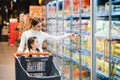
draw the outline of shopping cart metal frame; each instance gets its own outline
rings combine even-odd
[[[31,57],[19,56],[15,56],[15,70],[16,80],[61,80],[61,76],[59,72],[55,66],[53,62],[53,56],[45,57]],[[36,76],[38,77],[34,76],[30,76],[29,72],[27,71],[26,64],[27,66],[26,61],[28,59],[34,61],[41,62],[39,61],[46,60],[45,62],[46,62],[45,70],[46,69],[45,71],[46,75],[44,76]]]

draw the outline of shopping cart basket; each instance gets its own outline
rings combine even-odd
[[[15,68],[16,76],[16,80],[61,80],[61,76],[60,76],[59,72],[55,66],[53,62],[53,56],[41,57],[31,57],[19,56],[15,54]],[[36,70],[35,65],[40,65],[36,67],[38,68]],[[43,75],[38,75],[38,74],[42,74]],[[41,62],[42,64],[42,65],[40,64]],[[30,66],[31,65],[33,66]]]

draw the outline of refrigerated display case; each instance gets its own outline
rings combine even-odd
[[[62,41],[56,42],[54,45],[49,42],[48,43],[48,50],[57,54],[57,59],[54,61],[58,63],[58,64],[59,70],[63,76],[62,77],[63,80],[94,80],[96,75],[96,80],[119,80],[120,66],[119,52],[120,38],[119,34],[120,34],[119,28],[120,20],[119,16],[120,12],[119,4],[120,2],[119,0],[104,0],[106,1],[101,0],[97,0],[97,2],[93,0],[92,1],[88,0],[56,0],[53,2],[48,3],[47,8],[49,15],[47,18],[48,29],[48,33],[50,33],[53,35],[60,35],[68,33],[74,33],[77,37],[77,41],[75,41],[69,38]],[[50,9],[53,4],[56,9],[56,12],[55,17],[50,16],[50,14],[53,14],[51,9]],[[95,13],[93,13],[93,14],[89,12],[92,11]],[[95,30],[95,32],[93,35],[93,30]],[[94,12],[95,10],[97,10],[96,12]],[[92,69],[95,68],[97,69]],[[91,73],[94,72],[96,73]]]
[[[120,14],[120,8],[117,7],[120,6],[119,2],[120,4],[120,1],[118,0],[112,0],[105,2],[103,6],[102,7],[104,9],[100,10],[102,9],[98,9],[100,13],[101,11],[103,15],[103,13],[104,11],[106,15],[103,16],[104,15],[100,16],[102,15],[98,15],[100,19],[102,17],[102,20],[104,24],[103,27],[104,25],[103,29],[97,32],[96,33],[96,40],[101,40],[101,42],[100,41],[96,41],[99,43],[97,44],[101,43],[100,44],[103,43],[103,47],[102,50],[97,49],[99,50],[98,51],[102,52],[104,57],[104,62],[101,62],[104,64],[102,65],[107,67],[104,67],[103,67],[102,71],[106,74],[108,75],[109,80],[119,80],[120,78],[118,74],[119,68],[117,71],[118,65],[119,67],[119,62],[120,60],[118,54],[119,54],[118,51],[115,51],[119,49],[118,47],[120,39],[119,36],[120,33],[118,29],[119,29],[119,26],[118,26],[120,22],[120,19],[118,14]],[[99,45],[98,45],[95,46],[99,47]],[[101,6],[101,5],[99,6],[100,8]],[[116,75],[118,76],[116,77],[115,77]],[[118,25],[115,24],[117,23]]]

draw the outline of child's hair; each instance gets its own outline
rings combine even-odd
[[[27,40],[29,41],[27,43],[29,52],[31,48],[32,49],[31,43],[32,44],[34,44],[36,38],[37,40],[37,37],[36,37],[31,37]],[[35,50],[39,52],[39,49],[38,48]]]

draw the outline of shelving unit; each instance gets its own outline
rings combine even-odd
[[[60,58],[56,62],[60,63],[57,65],[61,65],[63,66],[58,66],[62,75],[64,74],[65,76],[61,78],[63,79],[61,80],[90,80],[91,78],[91,56],[92,52],[91,47],[91,31],[92,27],[95,27],[95,26],[91,26],[90,20],[91,16],[89,10],[90,12],[90,5],[87,5],[87,9],[83,7],[80,10],[79,8],[74,12],[76,6],[74,4],[76,0],[56,0],[56,1],[48,3],[48,5],[49,7],[53,5],[56,7],[56,15],[47,17],[48,25],[48,33],[52,34],[53,35],[61,35],[72,32],[76,34],[77,37],[78,35],[78,40],[77,45],[73,40],[69,39],[66,39],[61,42],[62,41],[57,42],[53,44],[49,44],[52,42],[48,42],[49,46],[48,45],[48,50],[52,52],[57,53],[57,56],[55,57]],[[109,11],[103,11],[106,13],[100,13],[98,12],[103,12],[98,10],[101,10],[99,9],[98,9],[96,18],[96,31],[95,37],[96,41],[96,66],[97,79],[95,80],[109,80],[120,79],[118,76],[119,70],[118,71],[120,65],[120,61],[119,57],[113,55],[117,53],[115,53],[113,50],[114,50],[117,43],[116,44],[116,39],[119,45],[120,39],[119,33],[120,35],[119,28],[120,23],[119,20],[120,12],[112,12],[110,17],[109,15]],[[105,5],[110,1],[106,0],[105,2],[98,4],[102,4],[103,7],[104,5],[104,10],[108,10],[110,8],[109,7]],[[120,6],[118,3],[120,2],[118,1],[113,0],[111,4],[115,4]],[[111,38],[111,56],[109,56],[110,51],[109,48],[110,48],[109,41]],[[112,31],[113,30],[113,26],[118,30],[118,34],[117,35],[115,31]],[[109,21],[111,21],[112,29],[112,30],[108,27],[110,26]],[[77,69],[78,72],[76,73],[77,77],[74,75],[74,71]],[[59,10],[59,6],[61,6],[62,4],[62,10]],[[85,70],[87,74],[84,74],[83,76],[83,71]],[[50,12],[52,12],[52,9],[51,9],[47,11]],[[80,3],[79,1],[75,3],[78,3],[80,7]],[[101,5],[97,5],[97,7],[101,7]],[[67,73],[64,71],[68,70],[68,72]],[[69,5],[64,5],[67,3]],[[111,20],[108,19],[111,17]],[[67,76],[70,76],[69,79]],[[117,20],[117,24],[115,24],[116,22]],[[111,32],[109,35],[110,30]],[[52,13],[48,14],[50,15]],[[115,67],[116,65],[117,67],[117,68]],[[102,0],[97,0],[100,1]],[[79,11],[81,10],[82,12]],[[60,1],[60,5],[59,3]]]

